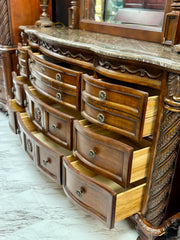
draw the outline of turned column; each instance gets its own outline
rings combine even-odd
[[[135,215],[134,218],[137,224],[137,230],[139,234],[139,239],[144,240],[151,240],[155,239],[162,234],[166,232],[168,228],[178,220],[180,220],[180,214],[175,216],[168,220],[165,219],[166,214],[166,210],[169,198],[176,165],[180,140],[180,75],[169,73],[168,77],[167,90],[164,99],[162,115],[159,133],[155,150],[150,180],[148,184],[148,191],[146,201],[143,208],[141,213]]]

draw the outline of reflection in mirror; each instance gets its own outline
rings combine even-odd
[[[96,21],[97,22],[104,22],[131,25],[135,25],[155,27],[162,28],[163,20],[164,16],[165,0],[83,0],[83,8],[84,10],[83,15],[83,19]]]

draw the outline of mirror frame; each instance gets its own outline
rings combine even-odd
[[[83,16],[82,11],[82,7],[83,5],[82,0],[78,0],[79,23],[79,29],[83,29],[83,30],[101,33],[113,35],[123,37],[147,41],[160,43],[163,42],[163,33],[165,26],[165,24],[166,14],[170,12],[171,10],[171,0],[166,0],[166,2],[164,12],[164,18],[163,22],[162,31],[158,31],[152,30],[152,28],[147,26],[143,28],[139,26],[130,26],[112,23],[101,22],[97,22],[92,20],[88,20],[82,19]]]

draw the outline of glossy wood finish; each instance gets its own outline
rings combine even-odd
[[[135,212],[139,211],[142,201],[144,190],[145,184],[142,184],[133,188],[126,191],[119,185],[112,181],[106,178],[97,175],[93,172],[79,164],[76,158],[71,157],[63,158],[63,187],[66,194],[71,199],[85,210],[99,218],[103,222],[110,228],[114,227],[114,223],[133,214]],[[127,199],[131,199],[131,202],[126,209],[127,203]]]
[[[25,91],[27,104],[26,110],[29,116],[35,125],[48,136],[56,142],[68,149],[71,150],[72,148],[72,136],[73,120],[76,118],[81,119],[81,118],[80,114],[76,113],[75,111],[66,109],[57,104],[56,105],[51,101],[47,99],[47,98],[36,91],[33,87],[29,87],[29,89],[27,85],[24,87]]]
[[[158,100],[157,96],[148,98],[149,93],[138,89],[139,88],[135,89],[121,85],[121,83],[117,84],[113,84],[104,80],[97,80],[84,74],[82,85],[82,107],[81,111],[83,116],[87,119],[108,129],[133,139],[140,140],[142,139],[142,137],[148,136],[153,134],[157,110]]]
[[[69,107],[76,110],[79,110],[80,104],[79,105],[80,99],[80,86],[81,72],[78,72],[61,66],[61,62],[59,66],[54,64],[49,61],[45,60],[45,56],[41,55],[36,55],[29,51],[31,65],[30,63],[31,73],[31,81],[34,87],[42,93],[51,99],[55,100],[61,104]]]
[[[140,143],[136,143],[131,142],[127,139],[120,135],[113,133],[88,122],[83,120],[84,121],[74,121],[74,153],[83,164],[95,172],[96,172],[111,179],[126,188],[131,184],[129,183],[135,182],[146,177],[151,148],[151,143],[145,140]],[[107,159],[111,159],[110,161]]]

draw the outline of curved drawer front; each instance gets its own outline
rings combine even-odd
[[[38,168],[50,177],[59,184],[61,184],[61,173],[60,175],[61,169],[61,155],[56,153],[57,152],[51,151],[53,150],[48,148],[42,143],[38,142],[37,144],[36,142],[36,152],[37,164]],[[35,134],[36,137],[39,134]]]
[[[121,186],[110,180],[97,175],[81,165],[78,161],[74,160],[73,156],[63,157],[63,187],[66,195],[70,198],[82,208],[95,216],[99,219],[110,228],[114,227],[114,223],[124,218],[128,217],[137,212],[141,209],[142,200],[144,192],[145,184],[140,185],[126,191]],[[126,205],[128,205],[128,211],[127,209]]]
[[[18,53],[18,58],[20,74],[22,76],[26,76],[27,78],[29,73],[28,68],[28,50],[32,49],[31,48],[30,46],[21,46],[23,45],[19,43],[18,46],[17,55]]]
[[[35,142],[33,137],[32,132],[36,131],[36,128],[29,120],[26,113],[17,113],[17,119],[19,128],[20,136],[24,149],[29,156],[33,161],[35,164]]]
[[[21,76],[17,76],[15,72],[12,73],[13,82],[13,86],[12,91],[14,94],[15,99],[18,105],[22,107],[26,107],[24,106],[25,100],[24,102],[25,98],[24,87],[23,88],[24,84],[29,84],[29,81],[27,77]]]
[[[93,122],[104,126],[104,127],[134,139],[139,140],[146,136],[153,134],[153,129],[157,112],[158,98],[157,96],[153,97],[148,97],[149,93],[123,86],[109,83],[96,79],[85,74],[83,75],[82,94],[82,113],[84,117]],[[144,131],[144,125],[147,130]]]
[[[33,68],[40,76],[44,77],[48,77],[70,88],[70,86],[73,90],[78,92],[80,88],[80,81],[81,75],[82,73],[80,72],[69,69],[69,68],[58,65],[58,61],[55,60],[43,55],[36,55],[30,51],[29,52],[30,60],[32,64],[31,63],[31,68]],[[52,62],[50,61],[54,61],[56,64],[55,64]],[[66,63],[60,63],[62,65]]]
[[[31,73],[31,82],[34,87],[40,92],[46,96],[50,99],[57,102],[62,105],[67,106],[75,110],[79,110],[80,106],[79,101],[79,94],[75,92],[70,89],[66,89],[59,86],[53,79],[52,82],[49,78],[48,80],[39,76],[38,74],[33,71]]]
[[[103,175],[111,179],[119,184],[124,187],[128,187],[130,184],[130,182],[135,182],[146,177],[148,164],[149,160],[151,147],[151,143],[145,140],[140,144],[135,145],[120,135],[114,134],[106,130],[91,124],[83,126],[82,124],[75,120],[74,125],[74,152],[80,161],[88,167],[94,171]]]
[[[44,96],[38,93],[34,88],[25,86],[25,90],[27,102],[27,112],[29,116],[32,120],[35,125],[47,135],[58,143],[67,148],[67,149],[71,149],[72,147],[72,128],[74,117],[71,116],[63,112],[61,112],[61,108],[56,109],[57,107],[58,106],[54,106],[52,102],[47,100]]]
[[[9,121],[9,125],[12,130],[14,133],[18,133],[17,115],[17,112],[24,112],[25,110],[25,109],[17,105],[16,100],[14,99],[9,99],[8,97],[7,103],[8,113]]]
[[[30,158],[34,160],[35,165],[45,174],[57,183],[61,185],[61,166],[62,156],[65,155],[71,154],[71,152],[67,150],[65,150],[53,141],[48,137],[42,133],[37,131],[36,127],[31,121],[26,113],[20,113],[22,114],[18,114],[18,123],[20,130],[20,132],[25,151],[26,151]]]

